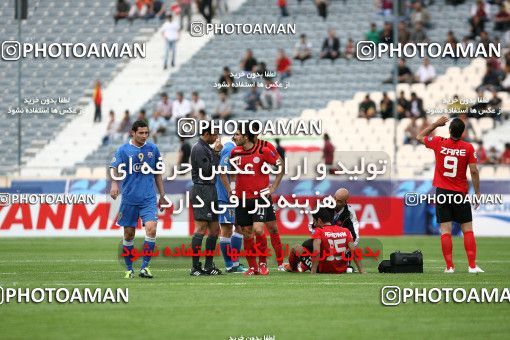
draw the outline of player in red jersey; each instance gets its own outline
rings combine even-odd
[[[348,248],[353,255],[356,248],[351,234],[349,229],[332,224],[335,213],[333,209],[321,207],[313,216],[312,233],[312,238],[307,240],[301,245],[297,245],[292,248],[289,258],[289,263],[285,263],[286,270],[292,272],[299,271],[298,267],[301,261],[301,266],[306,272],[309,268],[312,274],[323,273],[341,274],[346,272],[348,267],[348,262],[345,255]],[[364,273],[361,263],[357,257],[353,257],[359,272]]]
[[[275,252],[278,267],[278,271],[285,271],[283,264],[283,250],[281,241],[276,220],[272,221],[267,221],[265,224],[269,233],[270,237],[271,244]],[[278,156],[277,164],[284,164],[283,160],[276,149],[272,143],[259,139],[257,135],[255,135],[255,142],[257,146],[262,147],[267,147],[274,153]],[[284,172],[282,171],[275,177],[275,183],[279,184],[283,176]],[[256,235],[256,241],[259,242],[261,237],[265,237],[265,235],[260,236]],[[264,258],[260,262],[267,263]],[[269,174],[267,174],[268,177],[269,179]]]
[[[480,197],[479,173],[477,167],[477,156],[471,144],[460,139],[466,126],[460,118],[453,119],[449,126],[450,138],[436,137],[429,136],[432,131],[438,127],[446,125],[449,117],[443,116],[418,134],[417,140],[428,148],[434,150],[436,162],[433,184],[436,188],[436,199],[441,195],[452,198],[456,195],[465,196],[468,192],[468,185],[466,173],[469,166],[474,189],[476,195]],[[436,216],[441,228],[441,240],[442,250],[446,264],[445,273],[454,273],[454,267],[452,256],[452,240],[451,235],[452,221],[460,222],[464,237],[464,245],[469,264],[468,273],[484,273],[476,264],[476,243],[472,228],[472,214],[469,202],[455,203],[450,199],[446,199],[443,203],[436,204]]]
[[[271,200],[271,196],[275,191],[280,183],[283,173],[281,165],[279,165],[279,174],[274,183],[270,185],[268,175],[262,173],[262,166],[266,163],[272,165],[276,165],[279,158],[278,154],[274,152],[269,148],[255,143],[255,135],[249,131],[248,124],[246,125],[235,133],[233,139],[237,146],[231,152],[231,161],[241,169],[246,170],[252,170],[254,174],[236,174],[235,195],[240,198],[246,197],[246,204],[236,208],[236,224],[242,227],[244,234],[244,248],[245,252],[255,254],[255,248],[261,253],[267,253],[267,240],[264,236],[264,224],[272,221],[276,221],[276,216]],[[256,260],[256,256],[246,256],[250,268],[244,275],[252,275],[257,274],[266,275],[269,273],[265,260],[265,256],[261,256],[260,261],[260,269]],[[269,207],[259,207],[267,203],[267,201],[271,202]],[[257,234],[257,244],[255,247],[255,242],[253,233]]]

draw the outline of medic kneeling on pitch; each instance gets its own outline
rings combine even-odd
[[[289,262],[284,265],[285,270],[291,272],[301,272],[310,270],[311,274],[322,273],[339,274],[348,272],[348,263],[345,257],[345,252],[349,249],[353,255],[356,248],[354,244],[353,238],[349,229],[335,225],[333,225],[334,209],[321,207],[313,216],[313,223],[311,226],[312,238],[307,240],[300,245],[297,245],[292,248],[289,256]],[[359,272],[364,273],[359,257],[353,257]]]

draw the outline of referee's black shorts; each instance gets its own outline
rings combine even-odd
[[[190,200],[192,205],[197,207],[192,207],[193,211],[194,220],[199,221],[207,221],[209,222],[218,221],[218,215],[212,211],[212,204],[217,210],[217,193],[215,185],[205,184],[193,184]],[[198,207],[203,201],[203,207]],[[197,196],[200,197],[200,200],[197,199]]]
[[[471,205],[469,201],[465,200],[461,203],[455,203],[454,196],[465,198],[466,194],[459,192],[440,188],[436,188],[436,214],[437,222],[440,223],[453,222],[451,221],[457,222],[461,224],[471,222],[472,220],[472,216]],[[439,195],[443,195],[445,196],[439,199]],[[457,202],[462,201],[459,199],[457,199]]]

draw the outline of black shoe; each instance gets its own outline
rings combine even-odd
[[[201,276],[206,274],[204,270],[200,267],[192,267],[192,269],[190,271],[190,276]]]
[[[214,264],[213,265],[211,268],[204,268],[204,273],[207,275],[222,275],[222,273],[220,269],[216,268]]]

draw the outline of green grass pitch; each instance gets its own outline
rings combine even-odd
[[[383,306],[380,301],[382,287],[388,285],[404,287],[499,288],[509,287],[510,261],[508,249],[509,238],[478,238],[478,264],[487,272],[479,275],[468,274],[462,238],[454,238],[454,256],[457,272],[452,275],[443,274],[444,265],[438,237],[415,236],[417,237],[379,238],[383,245],[385,259],[396,249],[403,251],[422,250],[425,262],[425,274],[378,274],[375,265],[368,265],[368,274],[316,275],[276,272],[274,259],[270,260],[270,276],[245,278],[237,273],[215,277],[189,277],[190,258],[158,258],[152,264],[154,279],[145,281],[137,277],[131,281],[123,279],[123,268],[117,254],[118,238],[40,238],[0,239],[0,286],[4,287],[129,288],[129,304],[69,304],[45,303],[37,304],[13,303],[0,305],[0,338],[63,339],[103,338],[110,339],[220,339],[273,336],[277,339],[318,339],[389,338],[402,339],[425,338],[507,338],[510,333],[510,303],[474,303],[408,303],[394,307]],[[189,238],[174,239],[158,239],[159,247],[189,244]],[[294,244],[304,238],[283,238],[284,243]],[[223,260],[219,258],[214,260],[218,267],[223,268]]]

